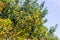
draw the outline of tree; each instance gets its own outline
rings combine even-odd
[[[12,40],[26,40],[24,39],[29,40],[27,39],[34,40],[58,40],[58,38],[56,36],[52,35],[53,33],[55,31],[52,31],[54,29],[55,30],[53,26],[53,29],[51,26],[51,29],[48,33],[48,28],[47,27],[43,25],[43,24],[47,21],[43,19],[47,13],[48,9],[47,11],[47,8],[44,8],[44,3],[46,2],[41,2],[43,3],[39,5],[37,2],[37,0],[24,0],[26,1],[18,0],[8,0],[10,1],[6,0],[0,0],[0,39],[3,40],[9,40],[7,39]],[[51,35],[51,31],[52,33]],[[22,5],[21,6],[21,4],[22,4]]]

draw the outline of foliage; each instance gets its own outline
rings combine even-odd
[[[58,38],[56,36],[52,35],[55,29],[53,28],[55,27],[51,27],[51,29],[48,33],[48,28],[47,27],[43,25],[43,24],[47,21],[43,19],[47,13],[48,9],[47,11],[47,8],[44,8],[44,3],[46,2],[43,2],[43,3],[39,5],[37,2],[37,0],[24,0],[26,1],[18,0],[8,0],[10,1],[6,0],[0,0],[0,39],[3,40],[9,40],[7,39],[12,40],[26,40],[24,39],[29,40],[27,39],[36,40],[58,40]],[[21,4],[22,4],[22,5],[21,6]],[[53,31],[53,29],[54,29],[54,30]]]

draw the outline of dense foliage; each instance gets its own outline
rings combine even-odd
[[[24,1],[20,0],[0,0],[0,40],[9,40],[7,39],[12,40],[26,40],[24,39],[29,40],[29,39],[32,40],[58,40],[58,38],[57,37],[53,35],[54,30],[55,32],[56,27],[51,27],[49,31],[48,32],[48,28],[47,27],[43,25],[47,20],[45,20],[43,19],[47,13],[47,8],[44,8],[44,3],[46,2],[41,2],[43,3],[39,5],[37,2],[37,0],[22,0]]]

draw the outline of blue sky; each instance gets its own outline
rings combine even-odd
[[[48,20],[47,23],[44,24],[49,28],[54,25],[57,24],[58,24],[58,26],[54,34],[60,38],[60,0],[45,0],[45,3],[46,8],[47,6],[48,12],[48,16],[47,14],[45,18],[49,19]],[[44,0],[40,0],[37,2],[41,3],[41,1],[44,1]]]

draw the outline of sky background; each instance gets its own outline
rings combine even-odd
[[[45,1],[45,6],[47,7],[48,11],[48,13],[45,18],[47,18],[48,21],[44,24],[49,28],[52,26],[55,26],[53,25],[58,24],[58,26],[55,32],[54,31],[54,35],[58,36],[60,39],[60,0],[38,0],[39,3],[41,3],[41,1]]]

